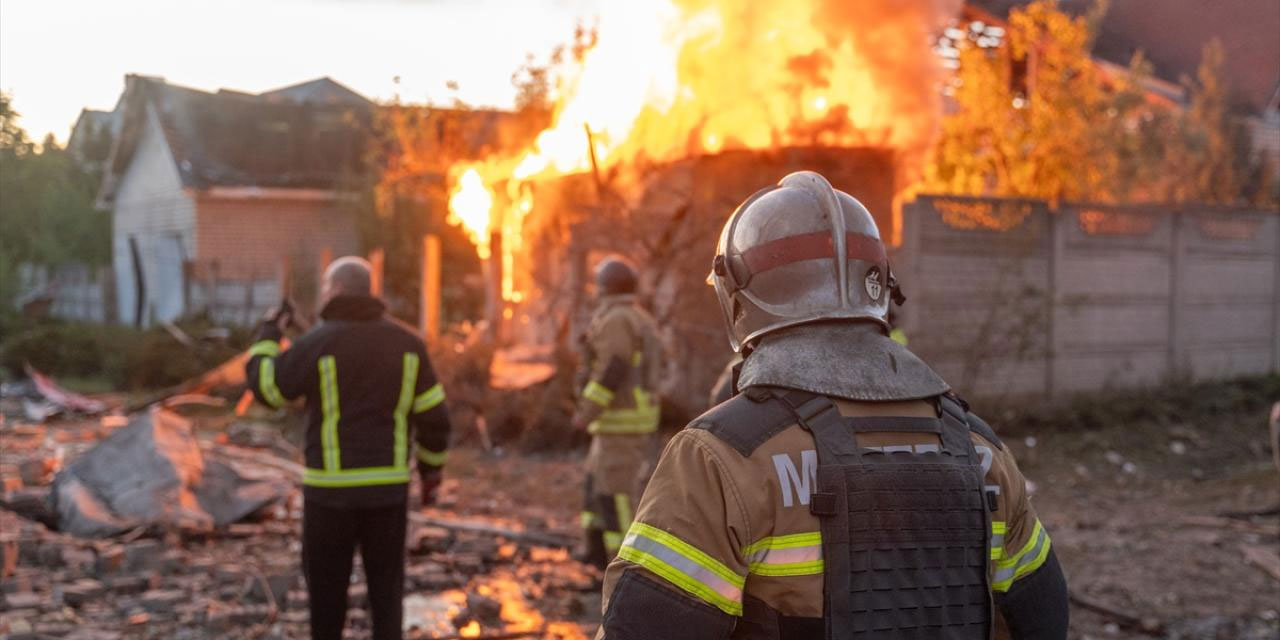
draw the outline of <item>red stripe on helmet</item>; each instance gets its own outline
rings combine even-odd
[[[751,248],[743,252],[743,260],[752,275],[762,273],[783,266],[797,262],[816,259],[830,259],[835,257],[833,237],[830,232],[816,232],[780,238]],[[846,235],[846,258],[862,260],[882,265],[886,263],[887,259],[884,247],[879,238],[849,231]]]

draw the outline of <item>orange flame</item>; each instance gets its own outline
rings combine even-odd
[[[473,167],[462,173],[451,193],[449,204],[450,215],[445,220],[450,224],[462,226],[476,245],[479,256],[483,259],[488,259],[490,252],[490,218],[493,205],[493,198],[480,175]]]
[[[522,296],[511,280],[514,257],[520,253],[523,222],[531,208],[527,184],[548,177],[589,170],[593,156],[602,169],[643,159],[658,162],[735,149],[766,149],[784,146],[876,146],[896,149],[904,188],[914,181],[936,131],[941,111],[939,84],[942,65],[930,47],[936,32],[959,10],[960,0],[800,0],[796,1],[706,0],[640,0],[605,4],[598,26],[598,38],[576,67],[558,70],[551,126],[540,133],[531,147],[511,156],[492,157],[457,172],[451,219],[465,223],[483,257],[488,255],[488,238],[477,229],[502,232],[503,297],[514,302]],[[488,199],[474,194],[479,184],[489,191]]]

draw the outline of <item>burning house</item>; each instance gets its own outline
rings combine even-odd
[[[582,321],[589,268],[610,252],[625,255],[642,265],[641,294],[661,324],[670,354],[667,396],[691,410],[699,407],[716,373],[730,357],[714,297],[704,283],[713,246],[726,217],[746,196],[795,170],[815,169],[864,201],[875,216],[887,241],[896,239],[898,203],[916,183],[941,115],[941,64],[931,48],[936,32],[959,11],[959,2],[901,3],[842,3],[817,0],[786,7],[726,1],[676,4],[666,16],[648,10],[612,7],[574,65],[559,70],[550,124],[525,148],[456,164],[451,168],[451,221],[466,228],[486,266],[490,292],[489,319],[503,341],[561,347]]]

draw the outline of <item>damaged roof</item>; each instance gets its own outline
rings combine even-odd
[[[159,78],[129,75],[121,102],[120,133],[114,144],[101,198],[108,202],[114,195],[114,188],[129,165],[151,110],[155,112],[185,188],[203,189],[215,186],[241,186],[333,189],[345,177],[359,173],[372,129],[373,103],[327,77],[257,95],[225,90],[214,93],[169,84]]]

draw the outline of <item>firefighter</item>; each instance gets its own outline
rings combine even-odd
[[[902,301],[873,218],[855,198],[836,190],[819,174],[799,171],[745,200],[726,224],[714,260],[712,278],[734,350],[744,353],[737,395],[698,418],[668,442],[616,559],[606,570],[601,638],[669,640],[700,639],[989,638],[1002,618],[1013,638],[1066,638],[1067,586],[1047,532],[1030,503],[1025,482],[1009,450],[924,362],[888,336],[888,301]]]
[[[367,584],[374,639],[401,639],[407,508],[411,470],[414,460],[422,483],[422,505],[433,504],[446,458],[450,425],[442,388],[434,375],[423,340],[410,328],[387,316],[384,303],[371,294],[370,265],[358,257],[345,257],[333,262],[324,275],[320,324],[282,352],[279,341],[288,322],[287,313],[276,313],[262,325],[247,365],[248,383],[259,402],[278,409],[294,398],[304,397],[308,419],[305,437],[304,508],[302,532],[302,565],[308,588],[312,639],[338,639],[343,636],[354,551],[359,548]]]
[[[586,430],[592,437],[586,463],[585,497],[582,518],[586,561],[603,568],[618,550],[651,465],[653,441],[661,413],[655,389],[660,365],[660,351],[654,319],[638,304],[635,295],[637,279],[634,267],[619,258],[602,260],[595,272],[597,302],[584,341],[584,366],[581,372],[581,394],[573,421],[575,428]]]

